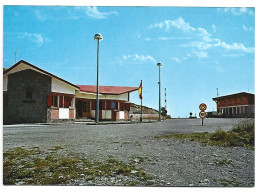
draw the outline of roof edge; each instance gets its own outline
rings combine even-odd
[[[212,98],[214,100],[221,99],[222,98],[229,97],[232,96],[230,97],[242,94],[250,95],[254,95],[256,94],[245,92],[238,92],[240,93],[236,93],[228,95],[221,96]]]
[[[4,72],[3,74],[6,74],[7,73],[20,64],[23,63],[42,72],[47,74],[48,75],[49,75],[68,84],[78,89],[80,89],[79,87],[59,77],[40,68],[26,61],[22,60],[19,61],[11,67],[9,68],[5,71]]]

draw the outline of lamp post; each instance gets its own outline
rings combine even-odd
[[[159,117],[158,121],[161,121],[161,81],[160,72],[160,68],[162,65],[162,63],[158,63],[157,65],[159,68],[159,83],[158,81],[159,87]]]
[[[99,75],[99,41],[103,39],[102,35],[100,34],[95,34],[94,39],[95,40],[97,40],[97,85],[96,90],[97,88],[96,95],[96,123],[100,122],[99,121],[99,97],[98,99],[99,91],[99,83],[98,81],[99,77],[98,79]]]

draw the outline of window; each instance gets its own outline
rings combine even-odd
[[[72,98],[70,97],[64,96],[64,107],[67,108],[71,107],[72,103]]]
[[[120,102],[120,111],[124,111],[125,110],[125,106],[123,102]]]
[[[26,96],[25,94],[26,100],[32,100],[33,90],[33,88],[29,87],[27,87],[26,90]]]
[[[118,102],[111,102],[111,110],[118,110]]]
[[[99,101],[99,110],[102,110],[102,101]]]
[[[115,102],[111,102],[111,110],[114,110],[115,108]]]
[[[53,95],[52,98],[52,106],[57,107],[58,107],[58,96],[57,95]]]
[[[127,103],[125,103],[125,110],[130,111],[130,105]]]

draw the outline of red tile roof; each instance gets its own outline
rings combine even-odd
[[[117,95],[129,92],[132,92],[138,90],[138,87],[130,87],[114,86],[99,86],[99,93],[102,94],[113,94]],[[80,87],[80,91],[94,93],[96,93],[96,85],[78,85],[76,86]]]

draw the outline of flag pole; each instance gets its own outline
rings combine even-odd
[[[142,79],[141,81],[141,116],[140,120],[142,123],[142,98],[143,100],[142,94],[143,90],[142,83]]]

